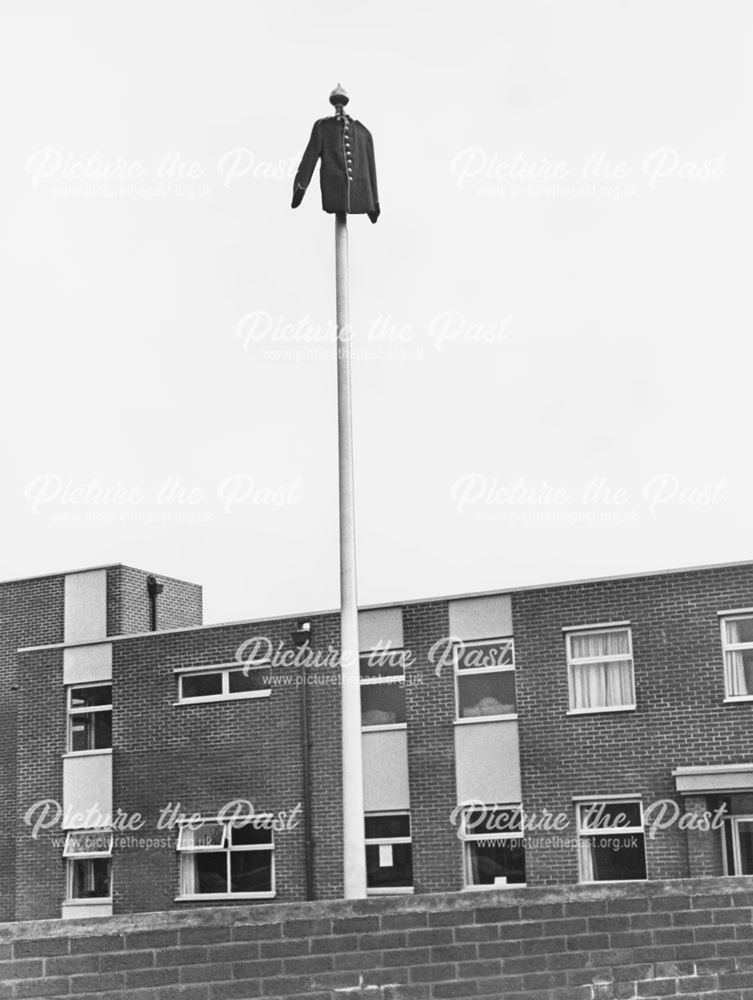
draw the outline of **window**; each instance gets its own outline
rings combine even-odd
[[[726,875],[748,875],[753,874],[753,816],[749,815],[729,816],[724,823],[723,849]]]
[[[112,685],[94,685],[70,687],[68,691],[68,752],[80,752],[107,749],[112,747]]]
[[[581,882],[596,882],[646,879],[645,841],[643,828],[642,805],[640,801],[602,800],[577,804]]]
[[[198,670],[178,670],[179,684],[179,702],[202,702],[239,699],[269,696],[271,692],[269,676],[270,664],[266,662],[253,666],[214,667]]]
[[[753,614],[726,618],[721,621],[725,668],[726,695],[730,698],[753,697]]]
[[[515,675],[514,670],[514,645],[512,637],[478,642],[458,642],[454,648],[455,664],[457,720],[514,717],[516,713]]]
[[[568,632],[566,636],[570,691],[570,710],[583,712],[626,708],[635,708],[631,633],[628,627]]]
[[[369,728],[406,723],[405,689],[405,659],[403,650],[375,650],[360,657],[361,711],[362,727]]]
[[[466,887],[488,886],[493,888],[525,884],[525,854],[522,824],[522,813],[520,805],[507,806],[490,805],[470,807],[463,812],[459,834],[464,843],[464,878]]]
[[[66,861],[67,896],[68,900],[95,899],[111,899],[112,851],[113,835],[111,831],[89,830],[70,832],[66,835],[63,856]]]
[[[412,856],[410,822],[410,815],[406,811],[392,813],[373,813],[365,815],[365,842],[368,891],[374,894],[381,893],[400,892],[412,888]]]
[[[208,819],[198,825],[183,825],[180,829],[177,847],[180,857],[180,897],[251,896],[272,897],[274,893],[273,836],[271,829],[260,828],[262,822],[271,824],[271,818],[260,815],[247,823],[238,826],[232,821],[224,822]]]

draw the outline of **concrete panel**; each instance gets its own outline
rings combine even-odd
[[[402,607],[390,607],[389,608],[360,611],[358,616],[359,632],[359,647],[361,651],[366,651],[389,644],[393,648],[403,648],[403,640]]]
[[[92,918],[109,917],[113,915],[113,909],[112,902],[106,902],[76,901],[76,902],[63,902],[61,915],[63,919]]]
[[[362,734],[363,785],[364,789],[364,808],[365,812],[401,810],[408,809],[410,804],[409,790],[407,740],[407,729],[367,732]]]
[[[456,774],[458,802],[477,801],[489,804],[511,804],[521,801],[520,767],[517,720],[455,725]]]
[[[110,643],[67,648],[63,651],[63,681],[64,685],[91,683],[112,680],[112,647]]]
[[[63,762],[63,806],[65,817],[65,828],[76,829],[85,825],[98,826],[107,826],[112,816],[112,752],[104,752],[64,757]],[[82,819],[90,810],[94,811],[91,824],[84,824]]]
[[[753,764],[744,763],[740,764],[681,767],[673,771],[676,781],[677,791],[681,794],[691,795],[698,794],[716,794],[742,792],[753,790]]]
[[[74,643],[107,638],[107,574],[105,569],[65,575],[64,590],[65,599],[64,610],[64,643]]]
[[[453,600],[449,602],[449,615],[450,635],[465,640],[493,638],[513,635],[512,607],[510,594]]]

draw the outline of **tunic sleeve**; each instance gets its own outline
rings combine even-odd
[[[294,180],[294,187],[291,207],[295,208],[301,203],[306,189],[310,182],[317,162],[322,152],[322,141],[318,121],[313,126],[309,141],[304,153]]]

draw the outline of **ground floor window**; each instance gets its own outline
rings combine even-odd
[[[373,894],[405,891],[413,886],[410,817],[409,812],[366,813],[365,820],[365,839],[367,882],[367,890]]]
[[[596,882],[646,879],[647,875],[642,808],[640,800],[595,800],[577,804],[580,865],[580,878],[582,882]]]
[[[110,899],[112,894],[112,851],[113,835],[111,831],[72,831],[67,834],[63,854],[66,864],[66,895],[68,900],[93,899]]]
[[[259,816],[245,825],[236,825],[233,821],[221,822],[209,818],[198,824],[186,824],[181,827],[177,846],[180,858],[180,897],[245,896],[274,896],[274,847],[272,830],[263,826],[269,817]]]
[[[526,880],[521,805],[504,806],[490,805],[469,807],[462,814],[460,829],[464,855],[464,880],[466,887],[483,886],[499,887],[524,884]]]

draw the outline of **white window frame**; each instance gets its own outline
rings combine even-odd
[[[412,844],[412,830],[410,810],[404,809],[396,809],[394,810],[381,810],[367,812],[364,818],[386,816],[408,816],[410,833],[407,837],[364,838],[364,847],[403,844]],[[382,887],[371,887],[367,886],[367,896],[386,895],[398,895],[413,894],[414,886]]]
[[[85,905],[112,902],[112,859],[114,835],[111,830],[92,829],[84,830],[67,831],[63,851],[63,857],[65,861],[66,897],[65,902]],[[110,873],[109,884],[110,892],[108,896],[83,897],[75,897],[73,893],[75,861],[87,861],[96,859],[108,859],[110,863]],[[99,851],[75,851],[70,844],[75,836],[89,836],[102,833],[108,835],[108,849]]]
[[[481,841],[488,844],[492,841],[518,840],[522,841],[525,851],[525,839],[524,816],[521,802],[506,804],[484,804],[483,808],[491,812],[502,812],[510,810],[518,810],[520,814],[520,829],[515,831],[487,832],[476,833],[467,831],[466,824],[468,814],[478,810],[483,806],[475,803],[464,809],[461,814],[460,823],[458,834],[462,842],[464,891],[481,891],[503,889],[516,889],[525,887],[527,882],[490,884],[475,883],[471,879],[471,867],[470,844]]]
[[[360,709],[360,688],[369,686],[393,684],[402,685],[404,692],[406,683],[406,658],[404,649],[385,648],[359,652],[359,711]],[[364,678],[360,675],[362,661],[375,656],[394,656],[400,656],[401,673],[384,677]],[[407,728],[407,721],[391,723],[361,726],[362,732],[397,730],[403,730]]]
[[[174,672],[178,679],[178,697],[175,705],[187,705],[264,698],[271,697],[271,686],[260,690],[254,691],[231,693],[229,689],[229,676],[231,672],[271,671],[271,661],[266,660],[245,664],[241,664],[237,662],[222,664],[175,668]],[[221,675],[222,693],[215,695],[207,695],[195,697],[183,697],[183,678],[187,676],[205,676],[207,675]]]
[[[517,707],[517,685],[514,636],[501,636],[493,639],[465,640],[460,640],[454,644],[453,649],[455,704],[455,724],[473,724],[487,722],[515,720],[518,718]],[[515,681],[515,699],[516,711],[512,713],[506,713],[495,715],[464,717],[460,715],[459,678],[471,676],[508,672],[512,673]],[[460,669],[459,665],[460,653],[467,651],[471,647],[498,645],[502,643],[507,643],[512,655],[512,663],[498,666],[486,666]]]
[[[720,616],[720,626],[724,674],[725,696],[725,702],[747,702],[753,700],[753,694],[736,695],[730,692],[730,673],[727,661],[727,653],[748,650],[753,650],[753,642],[737,643],[728,643],[726,633],[726,624],[732,621],[753,619],[753,612],[726,612]]]
[[[729,824],[730,837],[732,844],[732,859],[734,872],[730,872],[730,865],[729,850],[727,846],[726,830],[723,828],[722,844],[723,864],[724,871],[726,876],[740,875],[741,866],[739,832],[738,827],[741,822],[753,824],[753,814],[742,814],[740,815],[728,815],[725,822]]]
[[[631,623],[624,623],[606,624],[563,629],[566,642],[566,655],[568,675],[569,707],[567,714],[573,715],[607,713],[636,710],[635,666],[633,652]],[[626,662],[630,662],[632,700],[629,704],[610,706],[588,707],[575,707],[575,696],[573,678],[573,666],[607,662]],[[601,634],[627,631],[628,641],[628,653],[587,657],[572,657],[572,639],[589,634]]]
[[[182,856],[206,853],[225,853],[227,857],[227,885],[231,884],[231,855],[236,852],[256,852],[263,851],[270,854],[270,890],[261,892],[194,893],[185,895],[179,894],[175,897],[176,901],[183,901],[253,899],[270,899],[276,896],[276,873],[274,831],[270,829],[270,840],[269,844],[231,846],[229,840],[229,829],[233,824],[234,820],[222,820],[216,816],[204,816],[193,820],[179,823],[179,828],[176,849],[179,860],[179,880],[181,876]],[[181,847],[181,840],[184,830],[199,827],[204,823],[224,826],[222,845],[214,845]],[[270,820],[271,816],[267,814],[257,814],[246,824],[236,824],[253,826],[256,821],[261,819]]]
[[[112,687],[112,680],[94,682],[81,682],[73,684],[67,686],[66,697],[67,714],[66,727],[66,756],[79,756],[112,753],[112,739],[110,748],[101,748],[82,750],[73,750],[73,734],[72,721],[74,716],[91,714],[97,712],[109,712],[111,716],[113,711],[112,696],[109,705],[76,707],[72,707],[72,699],[73,691],[84,688]]]
[[[578,849],[579,883],[591,885],[608,884],[619,884],[623,882],[643,882],[648,880],[648,854],[646,850],[646,840],[642,798],[638,796],[616,795],[604,795],[606,796],[582,798],[575,800]],[[646,874],[643,879],[625,879],[605,880],[585,879],[584,874],[584,853],[587,841],[594,837],[624,836],[629,834],[640,834],[643,838],[644,860]],[[621,825],[608,827],[603,825],[598,828],[583,826],[581,810],[601,804],[606,805],[638,805],[640,812],[640,826]]]

